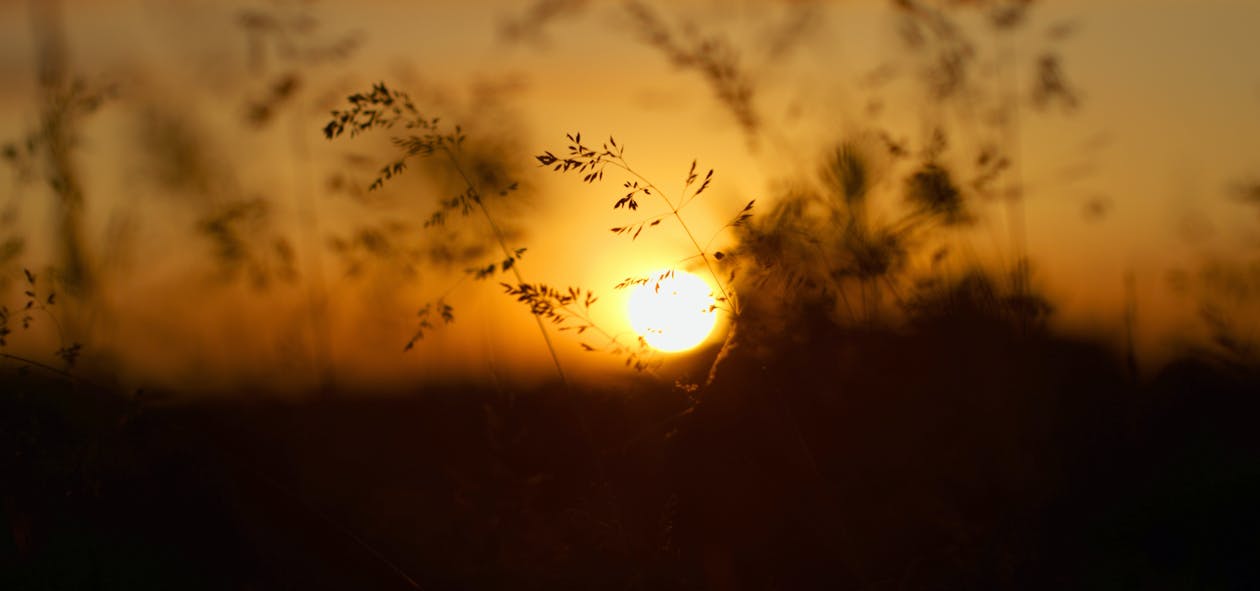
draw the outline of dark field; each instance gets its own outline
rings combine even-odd
[[[240,394],[204,402],[164,403],[149,396],[122,396],[24,371],[4,376],[4,589],[454,589],[591,588],[614,589],[1013,589],[1120,588],[1246,589],[1260,579],[1255,557],[1260,549],[1260,439],[1254,426],[1260,382],[1254,369],[1190,356],[1141,381],[1132,379],[1118,357],[1105,349],[976,318],[925,321],[899,333],[815,329],[765,357],[740,348],[694,405],[687,394],[646,380],[613,391],[590,388],[502,391],[445,386],[407,392],[340,392],[301,403]]]

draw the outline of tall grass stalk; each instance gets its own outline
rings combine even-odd
[[[614,203],[613,210],[638,211],[640,198],[658,197],[666,212],[611,228],[611,232],[636,240],[642,232],[656,227],[665,219],[673,218],[696,253],[681,260],[700,258],[719,293],[715,307],[725,310],[731,319],[723,344],[712,364],[706,383],[711,384],[716,374],[717,368],[735,346],[741,308],[740,302],[730,283],[734,278],[734,272],[724,281],[715,267],[714,261],[725,257],[720,251],[710,253],[707,247],[713,239],[702,245],[682,214],[682,210],[692,203],[710,187],[715,171],[710,168],[702,179],[697,169],[697,161],[693,159],[680,191],[673,199],[656,184],[633,168],[625,158],[625,145],[619,145],[612,136],[597,150],[585,145],[581,139],[581,133],[568,134],[567,156],[561,157],[548,150],[534,157],[541,165],[561,173],[575,172],[583,175],[583,182],[590,184],[603,180],[608,165],[621,170],[632,178],[622,183],[626,193]],[[756,200],[751,200],[718,232],[744,224],[750,217]],[[631,277],[619,283],[618,288],[648,283],[651,278]]]
[[[425,225],[444,224],[446,212],[459,212],[466,216],[475,210],[479,213],[492,234],[504,259],[496,265],[473,271],[474,278],[482,279],[496,272],[510,272],[516,281],[515,286],[505,284],[508,292],[529,307],[566,396],[567,407],[578,425],[603,495],[612,513],[622,556],[629,558],[629,549],[621,507],[611,488],[611,483],[587,421],[575,406],[575,396],[554,344],[548,332],[544,318],[561,325],[567,315],[586,320],[578,332],[593,328],[607,335],[590,321],[589,314],[574,314],[571,305],[590,306],[596,299],[591,293],[572,288],[565,292],[540,284],[530,284],[518,264],[524,249],[510,247],[500,224],[487,206],[482,191],[461,160],[462,146],[466,138],[461,127],[457,124],[451,133],[442,132],[437,118],[425,119],[406,93],[391,90],[383,83],[377,83],[368,94],[359,93],[349,97],[351,109],[332,112],[333,119],[324,127],[325,136],[332,140],[348,130],[351,136],[375,128],[391,129],[398,124],[413,134],[393,137],[393,143],[402,150],[402,156],[380,169],[380,175],[369,188],[380,188],[384,182],[405,170],[406,161],[413,156],[430,156],[440,152],[464,184],[464,193],[443,202]],[[442,304],[440,314],[449,322],[449,307]],[[515,182],[502,195],[517,187]]]
[[[83,237],[82,216],[84,205],[84,190],[72,156],[75,110],[78,86],[69,80],[68,59],[60,0],[31,0],[30,7],[35,35],[37,67],[43,110],[41,125],[42,138],[49,168],[49,183],[57,199],[57,220],[62,272],[67,290],[71,295],[85,296],[91,293],[95,282]]]
[[[466,172],[457,155],[448,144],[443,144],[441,149],[464,182],[477,208],[491,230],[505,260],[513,259],[515,251],[509,247],[504,233],[487,208],[479,190]],[[540,315],[532,315],[554,367],[561,382],[568,386],[568,380],[556,350]],[[512,264],[509,268],[518,284],[528,284],[518,264]]]
[[[367,93],[357,93],[348,97],[351,107],[347,110],[334,110],[333,119],[323,128],[327,139],[334,139],[348,130],[351,137],[374,128],[390,129],[399,124],[413,135],[394,137],[392,142],[402,150],[402,156],[381,169],[379,177],[369,186],[370,190],[378,189],[388,180],[405,170],[407,160],[414,156],[429,156],[440,152],[460,178],[465,191],[452,199],[443,201],[427,225],[444,223],[446,211],[460,211],[464,216],[475,210],[481,214],[504,258],[498,270],[502,272],[510,271],[520,285],[528,284],[517,263],[523,250],[509,247],[506,236],[486,205],[480,188],[467,172],[459,156],[465,137],[459,124],[450,134],[442,132],[437,118],[428,119],[421,115],[409,96],[405,93],[389,89],[384,83],[378,83]],[[559,379],[567,385],[568,380],[555,347],[541,318],[535,313],[534,319]],[[449,323],[448,308],[443,306],[443,316]],[[482,278],[494,272],[493,265],[488,273],[477,275]]]

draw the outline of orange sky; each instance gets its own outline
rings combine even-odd
[[[66,1],[65,23],[73,67],[94,84],[111,84],[119,96],[84,124],[78,160],[89,188],[88,233],[104,253],[121,224],[129,228],[126,266],[108,290],[105,318],[93,330],[98,350],[112,348],[127,381],[180,384],[197,375],[214,386],[312,375],[307,283],[276,287],[261,295],[247,287],[214,285],[207,277],[206,246],[188,237],[198,210],[151,182],[152,171],[137,161],[137,122],[156,113],[183,123],[202,151],[211,175],[240,193],[270,198],[311,279],[304,195],[318,203],[319,233],[350,230],[373,213],[320,188],[348,151],[387,157],[382,138],[327,143],[317,131],[340,98],[379,79],[409,90],[449,118],[502,130],[530,200],[515,215],[529,251],[521,264],[531,280],[586,286],[603,294],[598,319],[615,331],[628,331],[613,284],[627,275],[668,265],[688,251],[681,234],[666,231],[631,243],[606,231],[626,219],[610,209],[620,181],[594,187],[534,168],[532,154],[563,148],[565,132],[617,137],[638,169],[664,186],[676,186],[693,158],[717,171],[713,191],[690,212],[697,234],[711,236],[748,199],[771,200],[780,181],[812,174],[823,147],[877,125],[912,137],[921,132],[924,103],[907,83],[882,93],[887,105],[877,119],[864,110],[873,93],[860,82],[876,67],[905,62],[886,2],[651,2],[672,24],[687,22],[734,45],[752,81],[764,131],[750,139],[695,72],[680,70],[633,35],[617,2],[589,2],[587,9],[549,23],[537,39],[509,43],[500,34],[502,24],[522,14],[526,3],[505,1],[312,3],[320,43],[355,35],[362,43],[348,60],[299,68],[303,90],[274,123],[258,131],[243,124],[243,113],[289,65],[274,58],[252,65],[237,17],[242,10],[298,5],[294,2],[164,2],[156,0]],[[1073,115],[1026,113],[1020,131],[1030,251],[1063,325],[1119,335],[1123,275],[1136,277],[1144,341],[1151,357],[1192,322],[1191,305],[1165,288],[1168,270],[1193,267],[1204,254],[1255,254],[1257,215],[1230,200],[1230,183],[1260,176],[1260,74],[1254,56],[1260,55],[1260,5],[1253,2],[1040,1],[1016,50],[1031,56],[1055,23],[1076,22],[1076,34],[1058,44],[1065,72],[1083,100]],[[531,318],[489,284],[461,285],[457,324],[432,335],[406,357],[398,353],[409,332],[416,304],[444,291],[455,279],[427,274],[410,283],[386,276],[346,281],[336,258],[320,254],[330,302],[327,317],[332,364],[342,380],[414,379],[448,370],[506,377],[537,375],[548,366]],[[0,6],[0,138],[21,137],[36,113],[28,3],[9,0]],[[37,190],[4,180],[22,204],[21,226],[34,236],[49,224]],[[772,34],[802,6],[816,9],[788,52],[769,57]],[[998,209],[991,210],[971,239],[978,251],[1002,251],[1007,233]],[[420,216],[429,207],[415,198],[426,186],[399,182],[391,215]],[[559,337],[562,360],[576,368],[592,366],[572,338]],[[49,259],[49,247],[32,241],[30,266]],[[478,86],[500,89],[496,102],[476,103]],[[1105,204],[1106,216],[1088,220],[1082,211],[1094,201]],[[1090,173],[1070,182],[1064,172],[1091,165]]]

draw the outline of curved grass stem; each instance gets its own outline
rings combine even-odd
[[[739,310],[738,303],[732,298],[730,293],[717,273],[704,247],[700,244],[680,213],[681,207],[685,205],[685,200],[680,198],[680,205],[676,207],[665,192],[661,191],[656,185],[625,163],[623,159],[619,158],[608,162],[618,167],[642,181],[647,187],[655,191],[664,202],[703,261],[708,271],[725,301],[729,304],[731,313],[735,317],[739,317]]]
[[[473,199],[492,232],[505,257],[512,258],[513,254],[502,231],[486,207],[479,191],[464,169],[455,153],[444,143],[442,150],[471,192]],[[543,322],[537,315],[533,315],[560,380],[567,385],[567,378],[554,346]],[[526,282],[518,267],[514,264],[510,269],[518,283],[522,285]]]

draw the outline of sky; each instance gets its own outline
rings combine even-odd
[[[644,2],[677,35],[718,39],[737,56],[760,126],[749,133],[697,69],[681,67],[641,35],[621,2],[430,2],[61,0],[69,69],[111,97],[80,123],[74,161],[86,183],[85,234],[107,281],[87,312],[66,311],[83,330],[87,363],[109,365],[124,383],[217,389],[261,383],[305,389],[329,372],[345,383],[407,383],[436,376],[510,380],[546,378],[551,364],[530,315],[491,282],[407,261],[434,252],[435,239],[420,240],[418,226],[447,188],[419,163],[381,192],[359,192],[392,153],[385,133],[327,142],[319,131],[346,96],[380,81],[411,93],[426,111],[469,129],[470,140],[520,186],[509,201],[492,204],[524,253],[519,267],[531,281],[588,287],[601,296],[593,317],[613,334],[629,335],[619,280],[678,263],[691,252],[684,234],[669,226],[630,242],[607,231],[628,219],[613,207],[623,178],[592,185],[536,167],[535,154],[565,149],[565,134],[581,132],[588,141],[614,136],[638,172],[665,188],[679,187],[693,159],[716,172],[712,189],[685,212],[695,234],[730,246],[723,224],[750,199],[766,212],[787,186],[815,177],[822,154],[840,141],[881,131],[920,144],[939,110],[924,96],[891,3],[869,0]],[[1254,35],[1260,4],[1244,1],[1053,1],[1035,2],[1017,35],[999,38],[970,16],[962,21],[976,41],[980,93],[1027,92],[1036,57],[1053,50],[1078,104],[1072,110],[1020,108],[1016,140],[1027,243],[1036,285],[1056,304],[1055,326],[1111,340],[1123,339],[1125,302],[1136,300],[1142,354],[1153,364],[1200,333],[1196,294],[1169,288],[1169,275],[1194,272],[1213,260],[1256,260],[1260,212],[1239,201],[1232,187],[1260,177],[1260,38]],[[30,133],[40,114],[31,2],[0,2],[0,141]],[[214,213],[251,199],[265,204],[269,222],[250,227],[272,280],[264,290],[239,277],[225,281],[211,241],[197,232]],[[6,232],[27,236],[23,260],[5,262],[11,301],[20,304],[21,265],[41,269],[55,261],[50,194],[6,169],[4,201],[19,212]],[[981,262],[1011,258],[1010,230],[1001,204],[988,203],[958,248]],[[364,258],[356,275],[328,243],[391,220],[407,222],[387,255]],[[572,335],[554,334],[561,360],[577,375],[594,380],[621,365],[618,357],[586,354]],[[268,15],[311,23],[291,37],[307,60],[285,55],[274,37],[251,35],[245,15]],[[456,323],[427,333],[412,352],[401,352],[417,323],[416,309],[444,294],[455,307]],[[300,83],[263,123],[249,122],[250,105],[264,104],[286,76]],[[471,217],[435,240],[454,249],[486,237]],[[287,281],[269,245],[283,239],[295,254],[298,279]],[[34,330],[12,346],[44,351],[58,340],[53,331]],[[532,6],[561,8],[537,27],[522,26]],[[1000,56],[1014,56],[1014,84],[1006,75]],[[1254,309],[1237,317],[1257,330]],[[659,371],[667,373],[686,360],[671,358]]]

